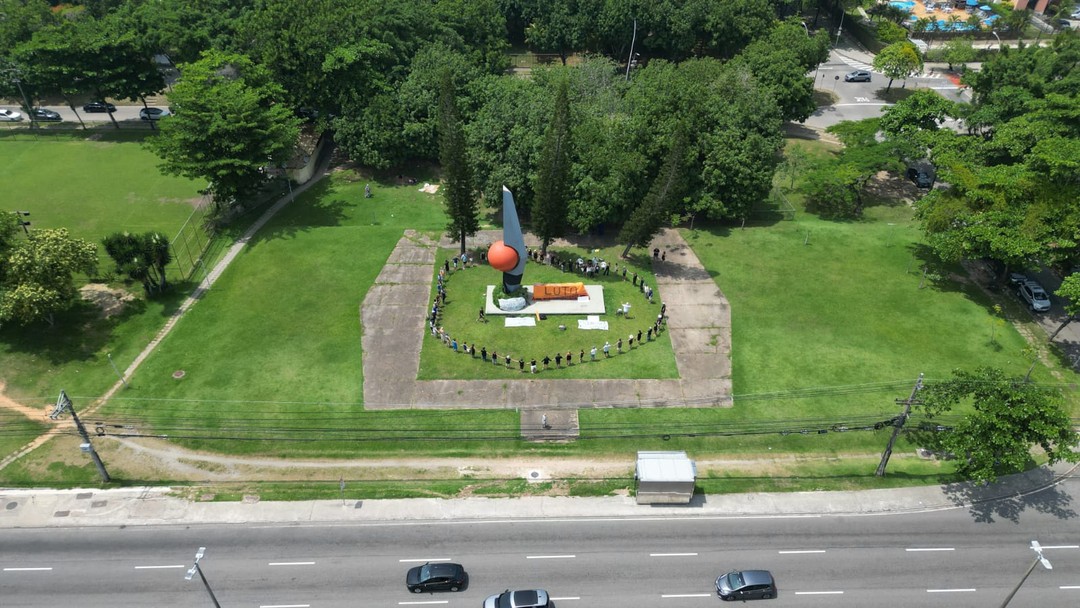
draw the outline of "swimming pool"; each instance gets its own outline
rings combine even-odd
[[[908,11],[912,11],[915,6],[915,2],[911,0],[894,0],[889,3],[891,6],[902,9]]]

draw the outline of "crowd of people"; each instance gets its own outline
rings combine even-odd
[[[457,339],[440,325],[447,298],[447,284],[452,274],[476,264],[478,258],[482,264],[486,256],[482,251],[471,256],[467,252],[446,260],[437,275],[436,294],[428,317],[430,334],[453,351],[495,366],[512,370],[515,366],[520,373],[531,373],[596,362],[600,356],[607,358],[630,351],[658,338],[666,323],[666,304],[661,303],[659,313],[649,326],[628,335],[626,339],[618,338],[613,346],[607,339],[600,348],[594,345],[589,349],[579,348],[576,353],[572,350],[544,355],[538,359],[534,356],[526,357],[517,353],[499,353],[494,347],[489,351],[486,346]],[[563,271],[579,273],[586,277],[610,276],[613,271],[616,277],[632,282],[649,302],[653,304],[653,291],[638,274],[624,265],[610,265],[600,257],[588,259],[552,252],[542,255],[538,249],[527,249],[529,260],[550,265]],[[488,322],[482,307],[476,322]]]

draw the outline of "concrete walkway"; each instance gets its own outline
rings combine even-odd
[[[706,407],[731,405],[730,318],[729,306],[713,280],[678,232],[666,229],[648,248],[659,247],[668,253],[666,262],[653,261],[657,284],[654,300],[667,303],[668,329],[680,377],[676,380],[643,379],[639,380],[518,379],[519,373],[503,380],[417,380],[420,354],[424,339],[431,339],[426,325],[437,247],[452,248],[459,246],[445,239],[439,244],[413,232],[405,232],[361,306],[365,409],[472,407],[476,408],[571,409],[586,407],[656,407],[661,406]],[[502,237],[500,231],[484,231],[468,241],[469,248],[486,246]],[[559,240],[553,247],[588,247],[595,244],[584,241]],[[526,235],[527,246],[540,246],[534,237]]]
[[[177,498],[171,488],[129,488],[113,490],[0,490],[0,528],[84,527],[93,526],[244,524],[328,524],[397,521],[500,520],[560,518],[811,517],[823,515],[886,515],[967,508],[976,520],[1015,519],[1026,509],[1053,514],[1063,519],[1076,517],[1069,494],[1056,486],[1075,475],[1076,465],[1056,465],[1009,476],[990,486],[969,483],[880,490],[856,491],[698,495],[688,505],[638,505],[631,496],[593,498],[553,497],[358,500],[354,499],[284,502],[263,502],[254,497],[238,502],[200,502]]]

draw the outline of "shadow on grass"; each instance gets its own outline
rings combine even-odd
[[[345,200],[343,196],[331,196],[332,181],[325,177],[311,186],[298,199],[289,204],[289,208],[283,211],[257,232],[251,240],[252,244],[271,240],[295,238],[298,233],[304,233],[316,228],[339,226],[349,218],[348,209],[356,205]]]
[[[1071,519],[1077,517],[1077,512],[1071,507],[1072,497],[1056,486],[1051,486],[1055,479],[1053,472],[1045,467],[1041,467],[1022,474],[1022,481],[1015,478],[1002,482],[984,485],[967,482],[946,485],[943,489],[951,502],[958,506],[967,506],[975,522],[983,523],[994,523],[998,517],[1018,524],[1020,515],[1027,510],[1032,510],[1038,513],[1048,514],[1060,519]],[[1019,493],[1028,488],[1036,488],[1043,486],[1049,486],[1029,494],[1023,495]]]

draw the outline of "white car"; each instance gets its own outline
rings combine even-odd
[[[139,115],[141,120],[151,120],[155,121],[172,114],[166,109],[152,107],[148,108],[140,109]]]
[[[4,109],[0,109],[0,121],[5,122],[12,122],[19,121],[23,120],[23,116],[18,112],[12,110]]]

